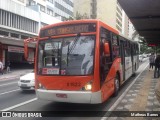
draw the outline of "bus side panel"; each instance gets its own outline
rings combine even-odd
[[[102,89],[101,87],[102,95],[102,100],[103,102],[109,98],[114,92],[114,80],[118,71],[120,74],[120,80],[122,77],[121,73],[122,71],[121,62],[121,58],[116,58],[113,63],[106,78],[104,83],[103,84]]]

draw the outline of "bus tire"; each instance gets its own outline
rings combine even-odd
[[[114,91],[113,95],[115,98],[118,94],[120,86],[119,76],[117,74],[114,81]]]

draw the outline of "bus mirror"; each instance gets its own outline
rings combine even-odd
[[[110,54],[109,45],[108,43],[104,43],[104,53],[105,55]]]

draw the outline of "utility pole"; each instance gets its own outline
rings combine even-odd
[[[97,17],[97,0],[92,0],[91,7],[92,8],[91,11],[91,17],[92,19],[96,19]]]

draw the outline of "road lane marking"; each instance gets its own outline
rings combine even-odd
[[[21,89],[15,89],[15,90],[4,92],[5,93],[0,93],[0,95],[3,95],[9,93],[20,90]]]
[[[34,98],[32,99],[21,103],[7,108],[0,110],[1,111],[8,111],[13,109],[24,105],[32,102],[37,100],[37,98]]]
[[[0,82],[2,82],[7,81],[5,82],[10,81],[19,81],[19,79],[9,79],[7,80],[0,80]]]
[[[8,85],[17,83],[18,85],[18,82],[10,82],[12,83],[2,84],[1,83],[0,87],[3,86],[7,86]]]
[[[149,63],[145,66],[145,65],[142,66],[143,68],[141,72],[139,74],[133,81],[129,86],[123,93],[115,102],[109,109],[109,110],[106,111],[113,111],[116,107],[121,101],[125,96],[126,94],[137,80],[147,67],[148,67]],[[101,118],[101,120],[107,120],[108,118],[107,116],[106,118],[104,114],[104,117]],[[144,66],[146,67],[143,67]]]

